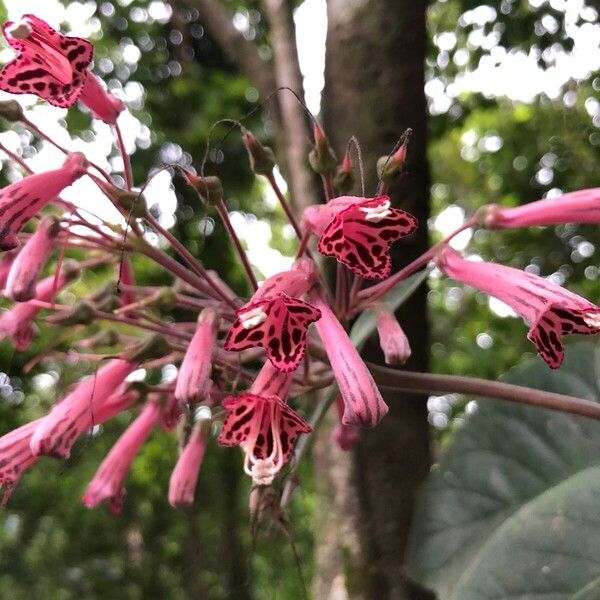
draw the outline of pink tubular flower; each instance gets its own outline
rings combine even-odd
[[[17,252],[12,252],[6,253],[0,258],[0,289],[4,289],[13,263],[17,255]]]
[[[495,204],[485,207],[485,215],[483,221],[488,228],[513,228],[552,225],[566,223],[600,223],[600,188],[591,188],[568,193],[554,198],[535,201],[515,208],[504,208]]]
[[[492,263],[468,261],[449,248],[445,248],[437,259],[437,266],[453,279],[475,287],[504,302],[519,314],[530,327],[527,338],[534,343],[540,355],[553,370],[562,364],[564,356],[564,349],[561,336],[572,333],[593,334],[600,332],[600,308],[581,297],[541,277],[509,267]]]
[[[93,46],[87,41],[80,38],[65,36],[56,31],[46,23],[34,15],[26,14],[18,23],[8,22],[3,25],[4,35],[7,41],[18,54],[16,58],[4,67],[0,73],[0,90],[16,94],[32,93],[54,105],[63,108],[71,107],[79,99],[91,109],[95,116],[110,124],[114,124],[119,113],[124,108],[121,102],[106,93],[89,69],[93,56]]]
[[[132,462],[152,430],[159,421],[160,417],[160,406],[158,402],[148,402],[135,420],[119,438],[103,461],[89,485],[83,498],[83,503],[89,508],[95,507],[103,501],[108,500],[111,511],[115,514],[121,513],[125,492],[123,484]]]
[[[299,365],[305,353],[307,329],[310,324],[320,318],[320,312],[309,304],[297,298],[312,288],[317,273],[311,260],[297,261],[291,270],[277,274],[267,279],[246,305],[239,309],[236,313],[237,318],[230,330],[224,344],[225,349],[229,351],[239,351],[258,346],[264,348],[270,361],[282,372],[294,371]]]
[[[42,308],[37,304],[36,300],[44,302],[50,302],[54,299],[55,293],[63,288],[71,279],[71,275],[61,272],[57,279],[53,275],[46,278],[36,285],[35,299],[27,302],[19,303],[14,306],[9,310],[0,315],[0,337],[5,336],[11,336],[14,347],[19,351],[25,350],[30,344],[33,338],[33,321]]]
[[[83,154],[79,153],[73,153],[68,155],[62,167],[52,171],[31,175],[2,189],[0,193],[0,250],[10,250],[18,246],[17,234],[25,224],[64,189],[73,183],[86,173],[87,163]]]
[[[367,279],[383,279],[389,276],[391,268],[389,249],[393,242],[412,233],[417,227],[417,219],[405,211],[391,208],[389,196],[366,198],[350,196],[342,196],[332,200],[327,204],[309,207],[304,211],[303,222],[304,227],[319,237],[319,251],[326,256],[332,256],[356,274]]]
[[[193,504],[195,490],[202,462],[208,441],[209,437],[209,428],[201,420],[195,424],[189,439],[185,447],[181,453],[170,478],[168,498],[170,504],[173,508],[177,508]]]
[[[206,398],[210,390],[211,382],[210,378],[212,366],[212,356],[218,330],[220,319],[215,310],[208,308],[202,311],[199,316],[197,329],[187,349],[178,374],[175,392],[175,396],[181,404],[202,402]]]
[[[387,414],[388,409],[370,373],[354,347],[349,337],[327,304],[316,292],[311,295],[312,302],[321,312],[321,319],[316,323],[317,330],[323,342],[344,403],[343,424],[367,427],[374,427]]]
[[[378,303],[371,308],[375,314],[376,324],[381,348],[384,354],[386,364],[403,364],[407,361],[411,354],[411,350],[409,341],[401,326],[398,322],[394,314],[386,304]]]
[[[360,428],[354,425],[346,425],[341,421],[344,413],[344,402],[340,395],[336,397],[336,407],[340,421],[336,425],[333,430],[331,435],[332,439],[342,451],[346,452],[351,451],[360,440],[361,432]]]
[[[4,292],[6,296],[20,302],[32,299],[35,294],[35,286],[42,270],[53,249],[60,227],[54,217],[45,217],[40,223],[35,232],[19,253],[13,263],[7,278]]]
[[[43,418],[31,439],[31,450],[34,455],[49,455],[58,458],[65,459],[69,457],[71,448],[78,436],[98,423],[98,413],[131,372],[137,368],[136,364],[120,359],[113,359],[95,374],[89,376],[75,386],[73,391],[55,406],[47,416]]]
[[[235,397],[229,396],[223,402],[223,406],[228,412],[217,442],[223,446],[239,445],[245,453],[244,470],[258,485],[269,485],[291,455],[295,440],[300,433],[310,433],[311,427],[285,403],[292,380],[292,374],[280,372],[267,360],[249,391]]]

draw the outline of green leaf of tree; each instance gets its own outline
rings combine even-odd
[[[408,559],[410,573],[419,581],[439,592],[441,599],[472,600],[542,597],[554,600],[568,600],[600,576],[600,506],[597,501],[600,490],[600,423],[559,413],[484,399],[479,399],[477,410],[458,433],[424,489],[415,518]],[[504,381],[560,393],[567,393],[598,401],[600,394],[600,352],[593,344],[587,342],[569,345],[565,365],[558,371],[549,371],[539,360],[529,361],[507,374]]]

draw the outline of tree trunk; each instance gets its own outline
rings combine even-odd
[[[391,410],[376,429],[363,432],[362,440],[354,453],[345,454],[330,445],[328,427],[323,428],[315,448],[315,466],[320,487],[320,502],[315,573],[314,597],[321,599],[347,598],[408,599],[430,597],[406,581],[403,570],[403,557],[416,492],[429,470],[430,456],[426,403],[423,396],[384,394]],[[339,156],[350,136],[355,134],[360,141],[364,161],[367,196],[376,194],[376,158],[389,153],[405,128],[411,127],[414,132],[410,142],[405,176],[392,192],[393,204],[414,214],[420,222],[419,232],[393,246],[394,270],[426,250],[429,201],[429,177],[426,159],[426,106],[424,94],[425,24],[426,0],[381,0],[375,3],[364,0],[329,0],[324,106],[325,128]],[[426,290],[422,289],[401,308],[398,316],[411,342],[413,354],[407,368],[427,370],[428,330],[426,314]],[[364,351],[369,360],[381,361],[381,354],[375,342]]]

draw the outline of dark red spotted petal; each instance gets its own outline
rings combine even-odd
[[[563,335],[574,333],[586,335],[595,334],[600,332],[600,308],[589,308],[583,309],[554,306],[551,311],[561,319],[561,329]]]
[[[9,44],[20,54],[0,71],[0,89],[13,94],[32,93],[54,105],[63,108],[68,108],[76,102],[89,73],[88,69],[93,56],[93,46],[86,40],[80,38],[64,36],[33,15],[26,15],[22,17],[29,22],[34,30],[29,39],[25,41],[12,38],[6,31],[14,23],[6,23],[2,29]],[[63,62],[71,68],[72,72],[69,82],[57,76],[56,61]]]
[[[222,405],[228,412],[218,438],[218,443],[223,446],[233,446],[241,444],[247,439],[253,427],[258,426],[255,422],[255,418],[260,418],[262,412],[264,400],[262,397],[249,393],[245,393],[236,397],[230,396],[223,400]]]
[[[389,208],[389,197],[383,196],[378,198],[355,204],[337,214],[325,230],[319,241],[319,251],[326,256],[334,257],[356,274],[367,279],[382,279],[389,276],[391,268],[389,249],[392,243],[403,237],[412,233],[417,228],[417,220],[410,214],[401,210]]]
[[[309,424],[296,413],[285,403],[279,401],[281,408],[279,423],[279,433],[284,464],[288,461],[293,450],[295,441],[298,435],[302,433],[310,433],[312,429]]]
[[[277,296],[252,303],[237,311],[238,317],[232,326],[225,341],[225,349],[231,351],[239,351],[258,346],[264,348],[271,363],[278,369],[284,372],[289,372],[296,369],[302,361],[305,352],[307,329],[310,324],[320,318],[320,311],[307,303],[280,293]],[[243,317],[260,313],[264,315],[262,322],[250,327],[243,326],[249,322]]]
[[[562,331],[561,318],[550,309],[542,314],[528,333],[528,339],[534,343],[538,352],[551,369],[555,369],[561,366],[564,358],[564,347],[561,339]]]

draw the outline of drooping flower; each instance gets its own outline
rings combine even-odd
[[[468,261],[449,248],[445,248],[440,254],[437,260],[437,266],[451,278],[469,285],[499,299],[508,305],[523,318],[529,326],[528,339],[534,343],[539,354],[552,369],[556,369],[562,364],[564,356],[562,336],[570,333],[593,334],[600,332],[600,308],[581,297],[543,278],[511,267],[485,262]]]
[[[53,275],[46,278],[39,282],[36,287],[35,299],[30,301],[15,304],[12,308],[0,315],[0,336],[11,336],[14,347],[19,351],[23,351],[28,347],[33,338],[33,320],[42,309],[36,301],[50,302],[54,299],[55,293],[61,290],[75,275],[75,271],[62,271],[57,278]]]
[[[406,335],[391,309],[384,303],[377,303],[371,309],[375,315],[376,325],[379,338],[380,346],[383,352],[386,364],[404,364],[411,355],[411,350],[409,341]]]
[[[538,200],[515,208],[504,208],[495,204],[484,207],[483,222],[488,228],[514,228],[551,225],[567,223],[600,223],[600,188],[591,188],[568,193],[549,199]]]
[[[225,341],[225,350],[238,351],[258,346],[264,348],[270,361],[280,370],[286,372],[296,370],[305,354],[307,327],[321,317],[319,311],[315,307],[297,298],[311,289],[316,277],[315,269],[311,261],[305,260],[297,262],[291,270],[277,274],[267,279],[248,302],[236,312],[237,319],[233,324]]]
[[[367,427],[374,427],[387,414],[388,409],[369,371],[340,323],[329,307],[315,291],[310,296],[311,301],[321,312],[321,318],[315,325],[322,340],[337,382],[344,404],[343,424]]]
[[[392,208],[389,197],[366,198],[350,196],[341,196],[323,205],[310,206],[304,211],[303,222],[304,227],[319,237],[319,251],[326,256],[331,256],[361,277],[368,279],[383,279],[389,276],[391,269],[390,247],[393,242],[412,233],[417,227],[417,220],[410,214],[404,211]]]
[[[89,485],[83,498],[83,502],[88,508],[92,508],[104,501],[108,501],[109,507],[114,514],[121,513],[125,491],[123,485],[132,462],[149,435],[160,419],[160,406],[158,402],[150,401],[144,407],[136,419],[119,438],[103,461]]]
[[[211,384],[210,376],[212,367],[212,356],[218,330],[220,319],[215,310],[208,308],[202,311],[199,316],[197,329],[188,347],[180,367],[175,390],[175,396],[180,403],[195,403],[203,401],[209,393]]]
[[[336,410],[338,414],[339,420],[332,431],[331,435],[332,439],[342,451],[347,452],[351,451],[360,440],[361,434],[360,428],[354,425],[345,425],[342,421],[344,410],[344,402],[339,394],[336,398]]]
[[[245,453],[244,470],[257,485],[269,485],[288,460],[293,450],[295,440],[300,433],[308,433],[312,430],[309,425],[285,403],[292,380],[293,374],[281,372],[267,361],[249,390],[235,397],[230,395],[223,402],[223,406],[228,412],[218,439],[219,444],[223,446],[239,445]]]
[[[32,299],[35,294],[35,287],[40,274],[54,247],[57,236],[61,228],[53,217],[48,216],[41,221],[34,233],[21,250],[12,264],[6,283],[4,292],[6,296],[20,302]]]
[[[119,359],[114,359],[100,369],[77,384],[73,391],[61,401],[57,403],[46,417],[42,419],[31,439],[31,450],[34,455],[50,455],[64,460],[69,457],[72,445],[82,432],[86,431],[98,423],[98,413],[131,372],[137,368],[137,364]]]
[[[186,506],[193,504],[195,491],[196,486],[202,462],[208,441],[210,428],[206,420],[195,423],[188,441],[185,447],[182,451],[179,457],[170,479],[168,496],[170,505],[175,508]]]
[[[123,109],[122,103],[104,90],[89,69],[93,56],[93,45],[86,40],[63,35],[34,15],[25,14],[19,22],[6,22],[3,27],[4,36],[13,49],[18,53],[16,58],[4,67],[0,73],[0,90],[16,94],[32,93],[54,105],[63,108],[70,107],[79,99],[91,109],[95,116],[110,124],[114,124],[118,115]]]
[[[82,153],[73,153],[68,155],[62,167],[54,170],[29,176],[6,187],[0,191],[0,250],[10,250],[18,246],[17,234],[25,224],[64,189],[69,186],[86,173],[87,163]]]

